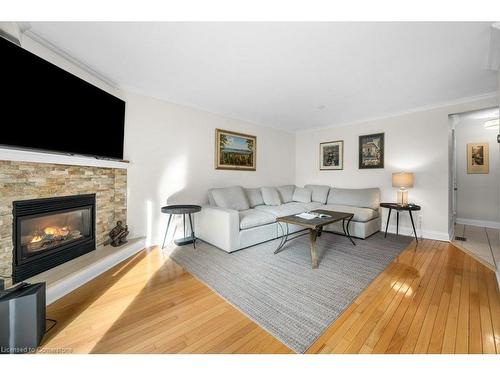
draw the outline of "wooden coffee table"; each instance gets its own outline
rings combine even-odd
[[[273,254],[276,254],[283,250],[284,245],[289,241],[307,233],[297,235],[292,238],[289,238],[289,229],[288,225],[292,224],[304,227],[305,228],[299,232],[308,231],[310,239],[310,248],[312,267],[313,269],[318,267],[318,263],[316,249],[316,238],[322,235],[323,226],[337,222],[342,220],[342,225],[345,237],[346,235],[354,246],[356,244],[350,236],[349,229],[349,224],[354,215],[351,213],[338,212],[318,209],[310,212],[328,215],[330,217],[307,219],[305,219],[292,215],[282,217],[278,217],[276,220],[281,227],[284,234],[279,245]],[[281,223],[286,224],[286,234],[285,232]],[[347,219],[347,226],[344,224]]]

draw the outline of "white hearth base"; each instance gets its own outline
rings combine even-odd
[[[25,280],[27,283],[46,282],[47,286],[46,293],[46,304],[48,305],[55,301],[109,269],[145,248],[145,238],[138,238],[134,239],[129,239],[127,243],[121,247],[115,248],[110,245],[105,246],[97,249],[56,267]]]

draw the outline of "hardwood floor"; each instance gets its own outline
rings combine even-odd
[[[59,320],[57,326],[47,334],[42,346],[46,348],[66,348],[75,353],[290,353],[289,349],[176,264],[156,248],[149,248],[117,266],[48,307],[47,317]],[[423,240],[416,247],[414,242],[398,256],[321,336],[306,353],[500,353],[500,297],[494,273],[486,267],[449,243]]]

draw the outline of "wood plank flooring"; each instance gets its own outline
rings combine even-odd
[[[157,248],[149,248],[101,275],[48,307],[47,317],[59,320],[57,325],[46,336],[42,344],[43,348],[65,348],[74,353],[291,353],[289,349],[176,264]],[[494,273],[482,264],[452,245],[444,242],[423,240],[417,246],[414,242],[397,257],[320,337],[306,353],[500,353],[500,295]]]

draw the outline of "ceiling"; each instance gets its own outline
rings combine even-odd
[[[30,30],[123,88],[177,103],[272,127],[294,130],[338,125],[497,91],[497,73],[487,69],[491,22],[352,23],[210,23],[34,22],[29,24]]]

